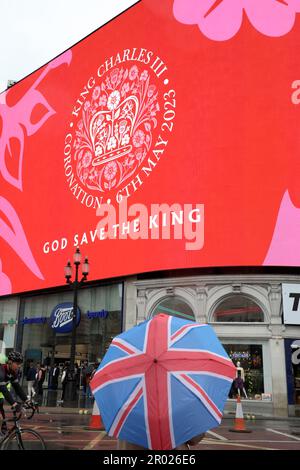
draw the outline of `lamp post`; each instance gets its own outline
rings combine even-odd
[[[79,248],[77,248],[74,254],[73,261],[75,268],[75,277],[73,281],[71,281],[72,273],[72,268],[70,259],[64,269],[66,281],[72,288],[74,292],[73,301],[72,329],[71,341],[70,362],[70,373],[67,379],[66,389],[65,393],[65,397],[66,401],[74,401],[76,398],[76,389],[75,366],[76,340],[76,323],[78,303],[77,304],[78,293],[78,289],[87,279],[89,272],[89,265],[87,257],[82,264],[82,277],[79,282],[79,267],[81,263],[81,254]]]

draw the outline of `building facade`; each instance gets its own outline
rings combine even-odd
[[[281,416],[298,415],[300,410],[300,325],[284,325],[282,285],[300,285],[300,276],[273,274],[247,274],[195,275],[163,277],[163,273],[157,276],[133,276],[108,284],[87,285],[79,290],[78,303],[81,313],[81,319],[76,332],[76,362],[80,365],[84,361],[91,363],[100,362],[114,336],[160,313],[164,313],[211,325],[231,358],[241,373],[244,384],[242,395],[245,411]],[[45,362],[49,365],[55,363],[61,364],[70,359],[71,333],[56,333],[51,324],[51,315],[56,307],[72,300],[72,290],[61,289],[4,298],[0,300],[0,338],[8,349],[15,347],[23,352],[26,361],[32,360]],[[232,388],[226,407],[227,412],[235,411],[234,391]]]
[[[300,281],[299,276],[254,274],[248,275],[225,275],[193,276],[140,280],[136,278],[126,281],[125,327],[129,328],[135,324],[150,318],[158,312],[171,314],[211,325],[236,366],[242,370],[245,386],[245,409],[254,412],[281,416],[298,414],[300,407],[300,372],[297,353],[300,349],[294,346],[300,336],[300,327],[296,325],[285,325],[283,321],[282,298],[282,283],[296,284]],[[235,401],[229,397],[227,411],[235,411]]]
[[[0,300],[0,333],[1,349],[7,354],[13,347],[22,352],[24,356],[23,385],[25,384],[27,366],[32,360],[36,366],[40,361],[49,367],[56,365],[62,368],[64,363],[70,360],[72,322],[73,302],[73,293],[71,289],[60,288],[4,298]],[[123,283],[115,282],[104,285],[87,285],[81,288],[78,293],[78,304],[80,317],[76,332],[75,362],[80,367],[83,363],[98,364],[105,353],[113,337],[122,331],[123,316],[122,312],[123,298]],[[69,326],[69,331],[65,332],[65,328]]]

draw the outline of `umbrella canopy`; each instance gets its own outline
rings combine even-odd
[[[172,449],[194,437],[220,424],[224,407],[236,369],[210,326],[176,318],[163,314],[159,315],[115,337],[101,363],[90,384],[101,414],[108,435],[151,449],[160,450]]]

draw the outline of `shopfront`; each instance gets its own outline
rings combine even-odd
[[[41,361],[48,365],[56,363],[61,364],[70,359],[72,320],[72,310],[73,294],[71,290],[62,292],[45,294],[25,297],[21,299],[17,346],[24,354],[25,364],[31,360],[35,362]],[[76,349],[75,360],[79,366],[84,361],[91,363],[96,363],[100,362],[112,338],[121,332],[122,326],[122,284],[113,284],[108,286],[88,287],[81,288],[78,293],[78,308],[79,312],[78,323],[76,330]],[[64,329],[60,327],[64,324]]]
[[[271,384],[265,385],[267,380],[267,372],[269,361],[266,359],[266,367],[264,367],[264,356],[268,355],[269,350],[267,341],[259,341],[255,338],[247,339],[240,336],[240,340],[232,334],[232,341],[225,338],[222,341],[225,350],[237,368],[237,376],[239,375],[243,382],[243,386],[240,392],[243,398],[251,400],[256,400],[271,399]],[[253,295],[255,291],[249,292],[249,287],[247,292],[243,291],[226,294],[217,301],[212,310],[211,320],[215,327],[221,329],[220,324],[224,325],[224,334],[228,329],[228,325],[232,324],[231,328],[232,332],[237,328],[248,325],[257,325],[258,328],[265,323],[269,315],[264,313],[264,308],[258,298]],[[238,391],[233,381],[233,385],[230,391],[229,398],[233,400],[236,396]],[[267,387],[268,394],[265,394],[265,386]]]
[[[266,342],[257,342],[254,338],[251,342],[242,339],[238,342],[233,336],[230,342],[225,338],[222,341],[224,348],[229,356],[240,372],[244,385],[244,398],[252,400],[271,400],[270,393],[265,395],[264,362],[263,356],[268,354],[268,346]],[[261,307],[253,300],[245,295],[240,293],[227,296],[215,307],[211,323],[235,324],[260,323],[264,323],[264,313]],[[169,295],[157,303],[152,310],[152,316],[161,313],[176,316],[188,320],[195,321],[195,315],[191,307],[188,302],[179,296],[173,295]],[[236,390],[232,387],[228,398],[235,398]]]
[[[137,279],[134,283],[136,289],[137,323],[161,312],[204,323],[210,323],[237,368],[237,372],[243,380],[242,396],[244,411],[257,414],[286,416],[289,412],[287,399],[285,354],[284,350],[287,331],[282,318],[282,283],[296,280],[296,276],[275,275],[271,276],[262,274],[252,275],[236,274],[232,275],[206,275],[153,279]],[[226,407],[226,412],[235,413],[237,391],[232,387]],[[132,322],[127,311],[126,322]]]
[[[263,348],[261,344],[223,344],[225,350],[236,366],[244,383],[243,389],[241,393],[242,397],[249,399],[261,399],[264,393],[263,359]],[[234,398],[236,394],[236,390],[233,386],[228,397]]]

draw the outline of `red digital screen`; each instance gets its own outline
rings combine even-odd
[[[88,256],[91,268],[89,279],[102,279],[156,270],[216,266],[298,266],[300,262],[299,166],[300,78],[300,5],[298,0],[233,1],[167,0],[143,0],[40,69],[0,95],[0,295],[45,288],[64,284],[63,268],[78,246],[84,256]]]

